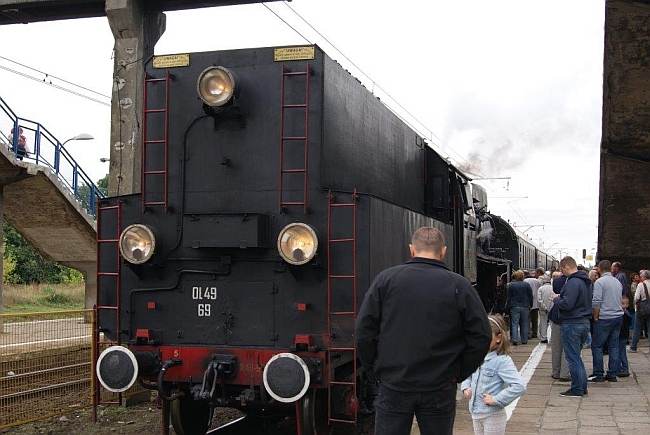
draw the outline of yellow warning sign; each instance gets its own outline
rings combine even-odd
[[[190,54],[175,54],[171,55],[154,56],[153,61],[153,68],[166,68],[181,67],[185,67],[189,66],[190,62]]]
[[[276,48],[274,51],[274,62],[283,61],[308,60],[313,60],[315,56],[315,46],[303,46],[301,47],[294,47]]]

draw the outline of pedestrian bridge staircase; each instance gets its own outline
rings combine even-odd
[[[96,293],[96,233],[95,220],[97,199],[103,197],[102,193],[65,148],[46,128],[39,123],[16,115],[0,96],[0,185],[3,191],[0,202],[6,220],[45,257],[81,271],[86,278],[86,307],[92,307]],[[22,155],[20,141],[27,145],[28,154]],[[24,138],[19,137],[21,127]]]

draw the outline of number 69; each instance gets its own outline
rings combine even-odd
[[[211,305],[209,304],[198,304],[197,307],[197,311],[198,317],[210,317],[211,315]]]

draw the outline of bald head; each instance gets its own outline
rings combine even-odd
[[[446,247],[444,235],[437,228],[431,227],[421,227],[415,231],[412,237],[410,246],[411,256],[416,257],[431,258],[433,259],[442,260],[446,254]]]

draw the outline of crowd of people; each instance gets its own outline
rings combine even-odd
[[[650,325],[650,271],[644,269],[633,275],[630,283],[619,262],[600,261],[597,266],[589,270],[580,265],[571,257],[565,257],[560,262],[560,270],[551,272],[540,268],[532,272],[518,270],[513,273],[511,282],[507,286],[505,312],[510,318],[512,345],[526,344],[528,339],[539,335],[541,343],[547,343],[549,328],[552,353],[552,378],[571,383],[571,387],[560,395],[568,397],[580,397],[588,394],[588,383],[593,382],[616,382],[617,378],[629,376],[627,344],[630,352],[636,352],[640,337],[647,336]],[[592,352],[593,374],[587,375],[580,351],[589,346]],[[604,366],[604,355],[608,355],[608,363],[606,372]]]
[[[456,409],[457,384],[468,403],[475,434],[505,434],[507,420],[505,407],[526,393],[526,385],[509,354],[511,346],[525,344],[532,336],[551,343],[554,378],[571,382],[571,387],[560,395],[568,397],[581,397],[587,394],[589,382],[616,382],[618,377],[629,376],[626,349],[630,328],[634,331],[630,351],[635,352],[643,327],[650,327],[650,271],[642,270],[629,284],[620,264],[602,260],[594,270],[587,270],[570,257],[561,259],[558,271],[537,270],[531,273],[514,271],[511,282],[501,288],[508,295],[500,305],[505,313],[488,315],[478,293],[467,279],[449,270],[444,261],[447,250],[444,235],[434,227],[421,227],[413,234],[410,245],[411,260],[380,272],[366,292],[356,320],[355,335],[361,375],[377,388],[366,397],[374,399],[375,435],[407,435],[415,415],[422,435],[452,434]],[[591,345],[594,372],[588,377],[581,355],[582,348]],[[605,352],[609,358],[607,371],[603,362]],[[511,323],[508,331],[506,316]]]

